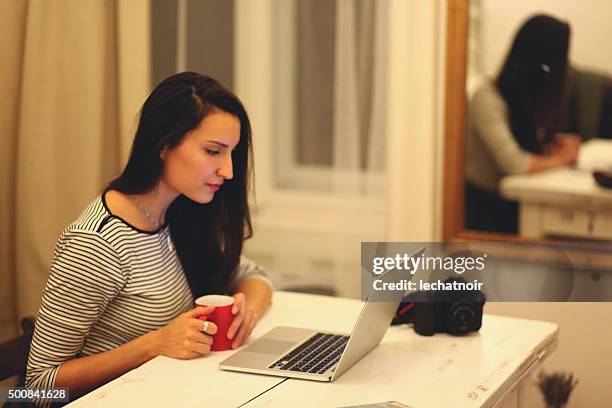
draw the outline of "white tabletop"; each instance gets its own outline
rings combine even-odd
[[[203,406],[226,407],[237,407],[266,390],[281,382],[282,378],[258,376],[241,377],[229,372],[219,370],[217,365],[233,351],[214,352],[206,356],[191,360],[180,360],[163,357],[158,357],[99,388],[68,405],[72,407],[151,407],[198,407]]]
[[[243,374],[220,370],[217,365],[234,351],[212,352],[204,357],[191,360],[180,360],[164,357],[158,357],[71,403],[70,407],[113,407],[131,405],[143,405],[149,407],[187,407],[202,406],[213,401],[215,407],[236,407],[283,381],[283,378],[250,374]],[[253,331],[251,339],[256,338],[278,325],[310,326],[322,330],[350,331],[360,311],[360,302],[354,300],[307,295],[276,291],[272,306]],[[333,314],[321,307],[325,304],[333,305]],[[312,312],[315,306],[320,312]]]
[[[430,337],[417,336],[408,326],[391,327],[380,345],[334,382],[330,384],[243,373],[226,372],[218,369],[219,362],[233,352],[217,352],[201,358],[183,361],[159,357],[79,399],[70,405],[93,407],[126,405],[159,406],[196,406],[237,407],[252,399],[245,407],[337,406],[396,400],[415,407],[473,407],[488,406],[517,383],[520,377],[536,359],[542,348],[550,348],[556,341],[559,326],[552,323],[485,315],[482,328],[479,333],[461,338],[440,334]],[[340,332],[350,332],[363,304],[356,300],[282,292],[276,292],[269,312],[263,317],[253,333],[253,339],[278,325],[288,325]]]
[[[302,406],[331,407],[358,405],[388,401],[398,401],[415,408],[450,407],[456,408],[490,406],[517,384],[520,378],[536,360],[542,349],[550,350],[555,347],[559,327],[554,323],[525,320],[491,315],[485,315],[481,332],[465,337],[454,337],[443,333],[428,338],[415,334],[412,328],[406,325],[391,327],[380,345],[333,383],[319,383],[303,380],[290,379],[250,402],[244,408]],[[317,300],[317,309],[329,308],[333,310],[334,298]]]

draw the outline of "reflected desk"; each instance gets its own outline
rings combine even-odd
[[[225,407],[334,407],[395,400],[416,408],[447,407],[516,407],[523,382],[541,362],[542,358],[556,346],[558,331],[557,324],[497,316],[485,315],[480,333],[461,338],[440,334],[430,337],[419,336],[408,326],[396,326],[389,329],[380,345],[331,384],[218,370],[218,363],[234,351],[218,352],[198,359],[185,361],[159,357],[88,394],[72,403],[71,407],[159,406],[188,407],[204,406]],[[276,291],[272,306],[256,328],[252,337],[258,337],[277,325],[292,325],[331,331],[350,332],[363,305],[357,300]]]
[[[505,176],[500,183],[500,192],[505,198],[518,201],[520,206],[519,225],[519,234],[528,238],[542,238],[549,235],[608,240],[612,239],[612,191],[598,186],[592,175],[593,170],[599,168],[610,168],[612,164],[612,140],[590,140],[582,145],[577,167],[573,168],[565,167],[532,174]]]

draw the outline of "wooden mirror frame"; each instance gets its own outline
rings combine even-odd
[[[519,235],[473,231],[464,230],[464,176],[467,116],[466,90],[467,58],[467,45],[469,25],[469,0],[448,0],[447,5],[446,69],[445,110],[443,190],[443,220],[442,237],[444,241],[499,241],[522,242],[535,241],[531,239],[523,239]]]

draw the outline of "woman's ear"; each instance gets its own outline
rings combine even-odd
[[[162,148],[160,152],[160,157],[163,162],[166,158],[167,154],[167,150],[168,150],[167,146],[166,146]]]

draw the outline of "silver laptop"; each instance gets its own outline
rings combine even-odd
[[[378,345],[385,333],[404,294],[400,291],[389,301],[371,301],[373,294],[371,290],[351,334],[327,333],[309,329],[290,327],[276,327],[250,345],[234,354],[220,363],[220,369],[329,382],[333,381]],[[394,270],[383,275],[380,279],[387,282],[397,281],[398,271]]]

